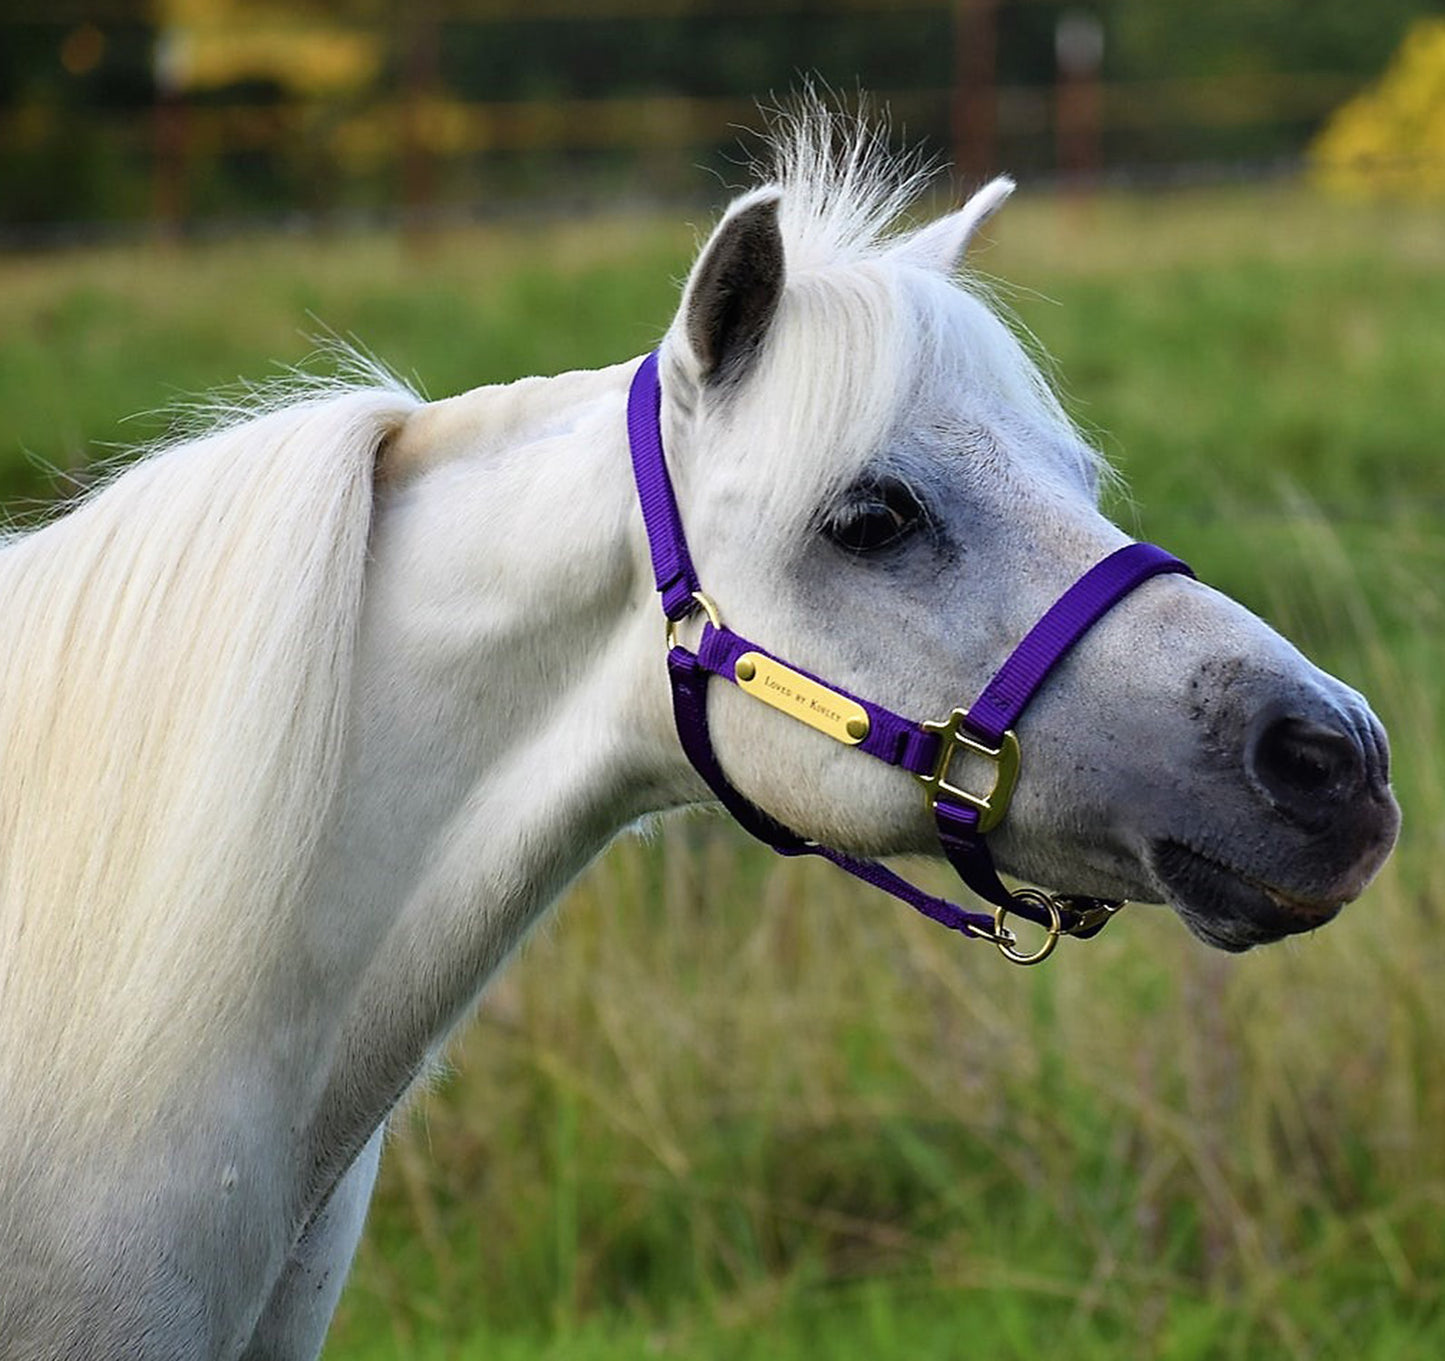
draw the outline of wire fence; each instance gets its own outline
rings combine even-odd
[[[1085,187],[1107,180],[1151,181],[1203,171],[1216,179],[1294,170],[1314,132],[1364,81],[1358,69],[1248,69],[1141,76],[1118,72],[1107,57],[1113,28],[1141,0],[1100,0],[1091,10],[1044,0],[744,0],[724,6],[699,0],[415,0],[410,6],[365,0],[291,11],[215,0],[6,0],[0,37],[0,242],[27,244],[104,231],[179,233],[260,220],[402,219],[416,226],[451,216],[504,213],[519,205],[697,197],[700,163],[728,180],[741,129],[760,125],[757,94],[789,89],[810,71],[846,92],[864,86],[901,132],[972,182],[1003,167],[1041,181]]]

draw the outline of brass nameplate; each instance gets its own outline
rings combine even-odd
[[[735,663],[735,675],[742,690],[842,743],[856,745],[865,739],[869,730],[869,717],[861,705],[775,660],[756,652],[747,652]]]

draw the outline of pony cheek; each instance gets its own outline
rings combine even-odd
[[[873,856],[914,853],[937,854],[937,835],[926,814],[920,787],[911,775],[870,758],[755,701],[725,682],[713,681],[709,701],[709,718],[715,751],[729,780],[751,803],[799,835],[857,856]]]

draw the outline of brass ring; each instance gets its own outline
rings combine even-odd
[[[1015,891],[1012,896],[1015,901],[1024,901],[1047,909],[1050,921],[1045,937],[1037,950],[1027,953],[1015,948],[1016,937],[1004,925],[1011,909],[1006,906],[995,907],[994,919],[997,936],[995,943],[1001,954],[1012,963],[1025,966],[1041,963],[1052,953],[1062,933],[1062,916],[1058,905],[1052,896],[1038,890],[1025,888]]]
[[[691,593],[693,601],[702,609],[709,623],[716,629],[721,629],[723,625],[717,606],[707,594],[699,590]],[[669,618],[666,622],[665,641],[669,651],[678,645],[677,638],[677,626],[680,621]],[[697,610],[691,610],[685,618],[690,618]]]

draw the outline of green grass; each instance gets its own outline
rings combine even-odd
[[[1142,907],[1041,970],[1018,971],[820,868],[770,860],[710,820],[687,819],[605,856],[492,990],[455,1052],[455,1073],[397,1123],[367,1236],[327,1354],[331,1358],[895,1357],[1398,1358],[1445,1356],[1445,1049],[1441,741],[1445,664],[1445,490],[1439,456],[1445,352],[1445,221],[1428,211],[1346,209],[1295,191],[1104,199],[1085,216],[1029,200],[1007,209],[980,264],[1011,282],[1010,303],[1056,358],[1074,408],[1127,475],[1131,496],[1114,507],[1128,527],[1170,545],[1369,696],[1393,733],[1405,827],[1400,851],[1365,898],[1324,933],[1235,959],[1204,951],[1166,913]],[[639,353],[661,333],[694,237],[689,227],[614,221],[448,235],[419,257],[382,237],[0,259],[0,498],[13,507],[64,487],[36,464],[74,473],[114,443],[156,436],[165,421],[123,418],[307,355],[307,332],[352,333],[431,392]]]
[[[832,1356],[904,1357],[924,1361],[953,1361],[961,1357],[1022,1361],[1047,1355],[1095,1361],[1168,1356],[1176,1361],[1213,1361],[1299,1355],[1348,1361],[1398,1361],[1439,1355],[1440,1331],[1428,1321],[1390,1309],[1384,1328],[1361,1328],[1316,1287],[1280,1291],[1264,1315],[1181,1291],[1167,1283],[1140,1279],[1131,1293],[1112,1299],[1074,1282],[1022,1271],[951,1282],[894,1277],[847,1285],[773,1291],[722,1310],[664,1322],[591,1320],[579,1326],[474,1338],[470,1348],[427,1337],[377,1337],[346,1352],[351,1361],[378,1361],[403,1355],[410,1361],[450,1361],[469,1356],[494,1361],[634,1361],[646,1357],[747,1361],[809,1361]]]

